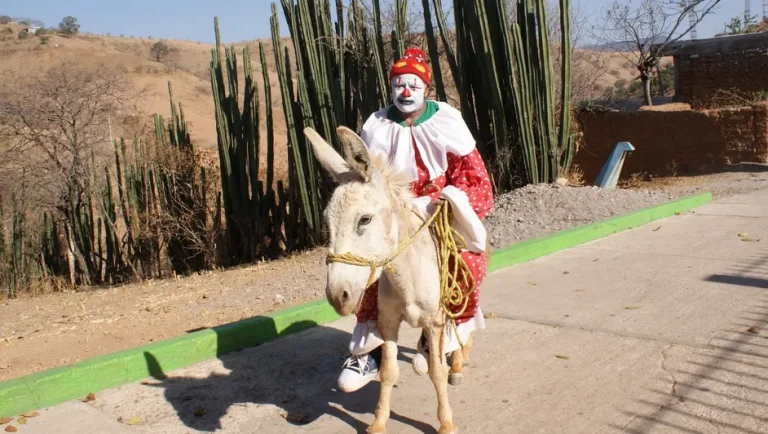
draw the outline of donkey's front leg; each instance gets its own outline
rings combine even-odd
[[[427,335],[429,350],[429,376],[435,387],[437,395],[438,405],[438,419],[441,424],[438,434],[456,434],[457,431],[452,419],[452,410],[450,406],[447,389],[449,369],[446,360],[442,345],[443,327],[428,327],[424,329]]]
[[[390,320],[380,313],[378,319],[378,327],[382,337],[385,342],[382,345],[382,359],[379,373],[381,386],[379,400],[375,412],[375,418],[373,424],[367,428],[367,433],[372,434],[382,434],[386,432],[386,424],[390,416],[390,406],[392,390],[398,379],[399,373],[399,368],[397,360],[397,356],[398,350],[397,343],[400,325],[400,321]]]

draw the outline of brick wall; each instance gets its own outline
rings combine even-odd
[[[768,49],[760,49],[708,54],[686,55],[675,57],[676,81],[676,100],[689,103],[695,108],[703,108],[712,107],[712,99],[719,89],[729,90],[734,88],[744,92],[768,91]]]
[[[609,112],[583,111],[579,113],[577,119],[584,134],[583,142],[573,160],[584,172],[586,181],[592,183],[618,141],[629,141],[637,149],[627,155],[622,171],[622,179],[640,171],[663,176],[673,166],[679,175],[692,174],[727,164],[746,162],[768,163],[768,102],[757,106],[732,109],[663,111],[647,110],[632,112]]]

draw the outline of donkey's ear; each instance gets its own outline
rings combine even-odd
[[[352,130],[343,126],[337,127],[337,133],[340,139],[346,158],[347,164],[359,174],[365,182],[369,182],[371,178],[372,168],[372,164],[370,155],[366,146],[362,139]]]
[[[312,146],[314,155],[321,165],[337,182],[342,183],[354,180],[360,180],[360,176],[329,143],[328,143],[313,129],[307,126],[303,131]]]

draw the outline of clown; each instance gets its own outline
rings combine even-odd
[[[411,47],[393,66],[389,75],[392,104],[372,114],[363,125],[361,136],[370,153],[383,155],[395,168],[410,174],[417,211],[426,219],[434,201],[442,200],[449,201],[454,217],[454,227],[465,239],[467,246],[461,253],[473,276],[478,288],[487,271],[486,232],[481,220],[487,216],[493,205],[492,187],[484,164],[475,146],[475,142],[459,111],[445,103],[427,99],[430,73],[423,51]],[[377,329],[377,296],[378,282],[374,282],[365,292],[349,348],[350,355],[345,362],[338,380],[339,389],[348,393],[360,389],[378,375],[383,340]],[[449,353],[460,348],[460,342],[466,342],[472,331],[485,328],[482,314],[478,306],[479,290],[475,290],[464,313],[456,319],[458,339],[452,327],[446,327],[444,337],[444,352]],[[412,365],[417,374],[424,375],[428,372],[426,340],[422,334]]]

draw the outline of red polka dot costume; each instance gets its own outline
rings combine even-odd
[[[416,197],[415,206],[425,217],[427,205],[440,197],[450,202],[454,218],[454,227],[465,239],[467,247],[461,254],[475,280],[476,288],[464,313],[456,319],[461,341],[465,341],[471,331],[484,328],[483,318],[478,306],[479,288],[487,272],[488,264],[484,252],[486,245],[486,233],[481,221],[489,214],[493,205],[493,193],[486,167],[475,146],[475,142],[458,110],[443,102],[425,100],[423,112],[412,125],[406,125],[394,104],[371,115],[363,126],[361,137],[371,153],[379,153],[397,168],[411,175],[412,191]],[[350,345],[350,352],[355,355],[368,353],[383,343],[376,327],[378,281],[366,290]],[[429,84],[429,71],[420,50],[408,50],[405,57],[394,64],[389,79],[396,79],[401,74],[417,75],[425,84]],[[452,330],[446,329],[447,351],[457,348],[458,343]]]
[[[412,192],[416,197],[427,196],[433,200],[439,198],[439,191],[449,184],[457,186],[466,193],[473,209],[481,219],[485,218],[492,208],[493,199],[490,181],[484,163],[476,149],[471,153],[463,158],[449,153],[449,172],[430,181],[428,174],[420,155],[416,153],[416,163],[419,168],[417,180],[412,183]],[[477,310],[479,294],[479,287],[487,272],[488,263],[486,257],[482,253],[465,251],[460,254],[467,265],[475,280],[476,289],[471,298],[464,313],[456,319],[457,325],[464,323],[475,316]],[[358,323],[377,319],[378,310],[377,305],[377,294],[378,282],[374,282],[365,292],[361,308],[357,314]]]

